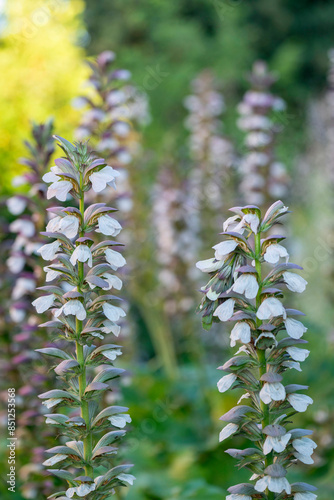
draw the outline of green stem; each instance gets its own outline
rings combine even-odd
[[[261,232],[255,235],[255,265],[258,276],[259,290],[256,299],[256,308],[258,311],[261,301],[262,279],[261,258]],[[259,363],[259,373],[260,379],[267,371],[265,350],[261,349],[257,349],[257,355]],[[261,423],[262,423],[262,429],[263,429],[270,424],[270,414],[269,405],[265,404],[261,399],[260,403],[263,416]],[[273,462],[273,458],[272,453],[265,456],[265,467],[267,467]],[[275,494],[268,491],[267,496],[268,500],[275,500]],[[257,327],[259,327],[263,322],[257,318]]]
[[[92,441],[92,436],[90,429],[89,407],[84,395],[86,388],[86,368],[83,350],[83,346],[76,340],[76,350],[77,360],[81,368],[79,378],[78,376],[79,392],[81,403],[81,417],[86,421],[86,435],[83,440],[84,450],[84,458],[87,463],[91,460],[93,444]],[[81,292],[81,287],[83,283],[84,275],[84,266],[82,262],[78,262],[78,292]],[[85,211],[84,194],[82,190],[82,173],[80,176],[80,186],[81,190],[80,193],[79,208],[82,215],[82,220]],[[76,335],[78,340],[82,331],[82,321],[76,319]],[[92,466],[87,464],[85,467],[85,474],[90,477],[94,478]],[[84,230],[80,230],[80,237],[84,236]]]

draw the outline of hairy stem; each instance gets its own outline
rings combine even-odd
[[[255,265],[258,276],[259,290],[256,299],[256,308],[258,311],[261,301],[262,277],[261,260],[260,262],[261,254],[261,232],[255,235]],[[266,373],[267,369],[266,365],[266,361],[265,350],[261,349],[257,349],[257,355],[260,366],[259,367],[259,374],[260,378]],[[270,416],[269,405],[266,404],[261,400],[260,404],[263,417],[261,422],[263,430],[270,423]],[[273,460],[272,452],[266,456],[265,461],[265,468],[271,464]],[[275,500],[275,494],[268,491],[267,498],[268,496],[268,500]],[[258,328],[261,325],[262,321],[257,318],[257,324]]]

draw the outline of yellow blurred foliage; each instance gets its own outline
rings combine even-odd
[[[29,135],[30,120],[44,121],[52,115],[55,119],[56,132],[72,141],[74,128],[79,120],[78,112],[72,108],[71,101],[80,91],[80,87],[87,75],[88,71],[84,63],[84,50],[75,44],[78,36],[85,32],[81,17],[84,7],[83,0],[6,0],[4,5],[5,25],[0,34],[0,67],[2,76],[0,80],[0,181],[2,190],[10,190],[10,179],[23,169],[16,161],[24,152],[22,141]]]

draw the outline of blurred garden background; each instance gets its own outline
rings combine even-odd
[[[297,467],[291,474],[293,480],[310,481],[319,488],[319,499],[332,500],[334,493],[334,215],[334,3],[330,1],[200,0],[187,1],[147,0],[0,0],[0,91],[1,275],[0,334],[2,403],[6,401],[8,387],[15,387],[18,395],[18,488],[15,494],[8,492],[4,472],[0,484],[1,499],[45,499],[51,479],[41,465],[47,436],[41,437],[42,420],[36,412],[34,384],[54,375],[43,372],[40,357],[32,350],[52,341],[36,324],[31,313],[28,332],[20,327],[21,310],[33,299],[26,280],[19,283],[10,261],[17,232],[13,224],[19,212],[8,204],[8,196],[23,192],[16,179],[32,165],[19,159],[35,152],[23,145],[31,139],[32,122],[43,123],[53,119],[53,132],[70,140],[82,139],[102,124],[101,87],[87,85],[102,76],[94,66],[86,64],[107,50],[116,55],[113,65],[115,88],[113,105],[125,127],[118,127],[114,160],[122,165],[124,190],[117,202],[123,224],[128,270],[124,277],[129,314],[122,341],[126,347],[122,367],[128,370],[114,397],[129,407],[133,421],[123,453],[128,461],[134,463],[135,485],[123,492],[126,500],[224,499],[228,485],[247,479],[247,473],[238,471],[218,441],[219,419],[239,397],[219,394],[216,385],[220,377],[216,367],[228,359],[230,352],[228,334],[219,325],[206,332],[196,311],[205,280],[195,268],[196,261],[212,257],[211,246],[218,242],[229,207],[243,203],[252,181],[244,182],[244,156],[257,145],[247,142],[248,127],[242,120],[246,93],[255,86],[268,89],[276,96],[272,110],[274,164],[273,179],[268,198],[254,197],[254,203],[266,206],[270,199],[281,198],[292,212],[286,219],[289,251],[294,262],[303,266],[309,286],[302,297],[293,298],[295,307],[306,312],[307,337],[311,353],[302,373],[289,373],[290,381],[310,385],[309,395],[316,401],[306,414],[298,414],[297,427],[314,429],[317,446],[314,467]],[[6,439],[1,441],[0,470],[7,470]],[[29,280],[31,251],[20,271]],[[15,251],[23,253],[23,245],[16,241]],[[1,413],[1,426],[6,426],[6,413]],[[106,134],[109,149],[115,148]]]

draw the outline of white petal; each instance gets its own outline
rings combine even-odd
[[[274,264],[278,263],[280,258],[284,258],[288,259],[289,255],[286,249],[286,248],[279,244],[275,243],[273,243],[266,248],[266,251],[264,255],[264,260],[269,263]]]
[[[232,287],[232,290],[237,293],[244,294],[246,298],[251,299],[255,298],[258,292],[259,286],[257,280],[255,276],[251,274],[243,274],[238,277]]]
[[[212,272],[216,271],[221,268],[223,264],[222,260],[215,261],[217,260],[213,258],[212,259],[208,259],[200,261],[196,263],[196,266],[200,271],[209,273]]]
[[[92,184],[92,188],[97,194],[105,189],[107,185],[114,185],[115,180],[119,173],[110,166],[107,166],[97,172],[94,172],[89,178]]]
[[[57,181],[50,185],[47,191],[47,199],[49,199],[53,197],[55,197],[60,201],[66,201],[68,193],[70,192],[73,187],[72,183],[68,181],[62,181]]]
[[[37,252],[41,255],[44,260],[52,260],[55,258],[58,251],[61,245],[61,241],[56,240],[52,243],[48,244],[42,246]]]
[[[214,246],[213,249],[215,249],[215,258],[218,260],[223,260],[225,256],[229,254],[234,251],[238,244],[236,241],[232,240],[226,240]]]
[[[108,288],[105,288],[105,290],[109,290],[113,288],[118,289],[116,290],[121,290],[122,288],[123,283],[122,282],[118,277],[109,273],[106,273],[102,275],[102,279],[104,279],[108,282],[109,286]]]
[[[231,337],[231,347],[233,347],[236,345],[236,341],[239,340],[243,343],[246,344],[250,342],[251,340],[251,329],[248,323],[244,321],[241,321],[236,323],[231,332],[230,339]]]
[[[269,481],[269,476],[264,476],[264,477],[257,481],[257,482],[254,487],[256,491],[263,492],[267,489]]]
[[[27,205],[27,201],[23,198],[16,196],[12,196],[14,197],[9,198],[6,203],[8,209],[11,214],[16,215],[20,215],[25,209]]]
[[[77,235],[79,227],[79,221],[77,217],[72,215],[68,215],[61,219],[61,220],[59,224],[59,228],[62,233],[67,237],[71,239],[75,237]]]
[[[274,317],[283,316],[283,318],[286,318],[286,313],[285,309],[282,304],[278,299],[273,297],[269,297],[262,302],[258,310],[256,315],[259,319],[264,320],[270,319]]]
[[[218,306],[213,315],[218,317],[221,321],[226,321],[230,319],[233,315],[234,311],[234,306],[235,302],[234,299],[228,299]]]
[[[286,329],[287,332],[290,337],[296,339],[300,339],[307,330],[307,328],[301,322],[296,320],[292,318],[287,318],[284,322]]]
[[[280,493],[284,491],[289,494],[291,493],[291,487],[288,481],[285,477],[281,477],[279,478],[268,476],[269,477],[268,486],[269,491],[277,493]]]
[[[78,245],[73,252],[70,261],[74,267],[77,261],[85,263],[87,261],[89,267],[92,267],[93,263],[92,258],[92,254],[90,248],[86,245]]]
[[[114,219],[108,215],[102,215],[98,220],[98,224],[99,232],[100,232],[105,235],[116,236],[120,233],[122,227],[117,220]]]
[[[297,348],[298,347],[288,347],[286,350],[293,360],[301,362],[303,361],[309,356],[310,352],[309,350]]]
[[[260,398],[265,404],[269,404],[272,401],[281,401],[285,400],[286,394],[284,386],[280,383],[277,382],[273,383],[268,383],[266,382],[263,386],[260,392]]]
[[[44,312],[50,308],[54,304],[55,296],[54,294],[50,294],[52,295],[48,295],[40,297],[33,301],[32,304],[36,309],[36,311],[40,314]]]
[[[108,421],[109,420],[113,426],[120,428],[124,428],[125,427],[127,423],[131,423],[131,419],[130,415],[126,414],[122,414],[120,415],[116,415],[109,417]]]
[[[298,275],[294,273],[287,271],[283,273],[283,277],[288,289],[294,292],[300,293],[304,292],[306,288],[307,282],[305,279]]]
[[[299,412],[305,412],[307,409],[308,405],[313,403],[313,401],[309,396],[300,394],[288,394],[287,398],[289,402],[294,409]]]
[[[258,227],[260,223],[260,221],[257,215],[255,214],[253,214],[249,213],[251,214],[246,214],[243,218],[246,223],[250,225],[250,227],[253,232],[253,233],[257,234]]]
[[[59,216],[58,216],[51,218],[46,227],[46,231],[49,232],[53,232],[51,233],[58,232],[60,229],[60,225],[61,217]]]
[[[121,267],[123,267],[126,263],[126,261],[124,257],[118,252],[108,248],[105,251],[106,260],[111,266],[114,270],[116,270]]]
[[[131,485],[133,485],[134,480],[136,479],[134,475],[122,473],[117,476],[118,479],[124,482],[126,482]]]
[[[229,423],[223,428],[219,435],[219,442],[221,442],[229,437],[236,432],[237,432],[238,428],[238,425],[233,423]]]
[[[105,315],[109,320],[113,322],[118,321],[121,317],[125,317],[127,315],[126,314],[122,308],[113,305],[106,302],[105,302],[102,307]]]
[[[231,373],[223,377],[218,381],[217,385],[219,392],[223,393],[224,392],[228,390],[233,384],[236,381],[237,377],[236,375]]]
[[[46,172],[48,173],[44,174],[42,178],[44,182],[49,183],[53,183],[59,181],[60,179],[55,173],[51,171],[52,172]]]

